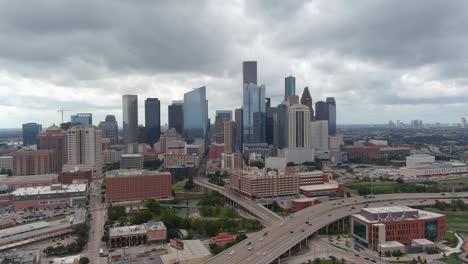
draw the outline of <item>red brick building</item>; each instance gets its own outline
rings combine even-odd
[[[209,154],[208,152],[209,159],[221,159],[222,154],[224,151],[224,144],[223,144],[214,143],[209,146]]]
[[[150,199],[155,199],[172,198],[172,175],[168,172],[163,172],[140,170],[114,170],[106,173],[106,201],[109,203],[121,202],[140,201]]]
[[[292,202],[295,213],[296,212],[311,206],[316,204],[320,203],[319,199],[315,198],[301,198],[297,199],[294,199]]]
[[[381,157],[381,152],[379,147],[373,146],[343,146],[342,148],[341,146],[341,151],[348,153],[348,159],[359,158],[376,159],[380,159]]]
[[[445,215],[424,211],[403,206],[395,206],[391,207],[367,208],[362,209],[360,214],[351,215],[351,232],[354,239],[359,243],[374,250],[378,250],[379,246],[387,242],[394,241],[398,242],[406,246],[410,246],[414,239],[426,239],[435,242],[444,238],[447,230],[447,218]]]
[[[36,175],[56,173],[60,172],[62,168],[62,155],[59,151],[55,150],[38,150],[34,151],[18,151],[13,153],[13,175],[17,176]]]
[[[74,180],[85,180],[88,184],[91,183],[92,179],[92,170],[74,170],[70,171],[67,171],[59,173],[58,180],[60,183],[65,184],[69,184],[73,183]]]
[[[336,182],[328,182],[330,183],[317,184],[300,186],[300,193],[303,194],[307,197],[343,197],[343,193],[342,186]]]

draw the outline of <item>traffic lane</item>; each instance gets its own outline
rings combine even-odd
[[[349,205],[343,204],[345,205],[339,205],[339,203],[334,203],[339,207],[345,207],[344,212],[343,210],[344,215],[347,215],[354,212],[347,213],[346,210],[347,209],[349,210],[348,206],[357,205],[354,203],[358,202],[362,203],[373,202],[373,206],[377,206],[388,205],[388,201],[379,202],[375,203],[374,200],[370,201],[369,199],[353,199],[357,201],[355,202],[347,204]],[[440,197],[436,198],[434,198],[428,199],[425,203],[421,203],[421,202],[418,204],[431,204],[437,199],[443,199]],[[221,256],[219,254],[219,259],[225,259],[223,258],[229,259],[228,257],[222,256],[225,253],[221,253]],[[303,215],[301,216],[295,218],[303,220],[305,219]],[[398,195],[397,195],[390,196],[394,198],[400,196]],[[331,210],[335,210],[338,208],[328,208]],[[317,216],[315,215],[310,216],[310,215],[306,217],[315,217]],[[354,209],[357,213],[360,209]],[[294,239],[295,241],[300,240],[295,237]],[[423,196],[423,199],[427,197],[428,196]],[[413,201],[407,201],[406,202],[410,203]],[[293,225],[293,229],[297,227]],[[287,224],[292,226],[292,223]],[[230,249],[226,251],[230,251],[232,249]],[[277,251],[275,250],[271,250],[275,252]],[[246,251],[242,251],[243,254]],[[235,249],[239,250],[237,247]],[[223,262],[218,262],[221,263],[225,263]],[[416,196],[418,195],[414,195],[412,196]],[[401,197],[398,199],[402,199]],[[419,200],[417,201],[421,201],[423,200]],[[237,262],[233,262],[231,263],[235,263]],[[288,249],[284,250],[287,251]],[[250,260],[250,257],[246,257],[249,258]],[[274,257],[273,260],[275,259]]]

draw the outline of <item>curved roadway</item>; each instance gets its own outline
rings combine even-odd
[[[468,198],[468,192],[444,194],[438,193],[421,193],[377,195],[373,198],[369,199],[362,197],[355,197],[325,202],[302,210],[289,217],[274,223],[260,232],[215,256],[208,260],[207,263],[214,264],[245,263],[266,264],[271,263],[278,259],[282,254],[286,252],[297,244],[329,224],[335,222],[344,217],[360,212],[360,209],[369,206],[373,207],[384,206],[417,206],[434,204],[436,200],[440,200],[463,199]],[[372,263],[363,258],[361,263]],[[305,223],[309,220],[309,224]]]

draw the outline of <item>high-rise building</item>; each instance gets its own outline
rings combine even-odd
[[[181,135],[183,135],[184,131],[184,106],[183,101],[173,101],[171,105],[168,106],[168,120],[169,128],[173,128]]]
[[[218,143],[224,143],[224,123],[232,120],[232,111],[228,110],[218,110],[216,111],[215,122],[215,130],[214,128],[215,142]]]
[[[266,114],[266,133],[265,131],[266,142],[270,145],[272,145],[274,140],[274,123],[273,114],[276,109],[271,107],[271,100],[270,98],[266,98],[265,100]]]
[[[257,62],[255,61],[244,61],[243,64],[243,84],[251,84],[249,83],[257,84]]]
[[[145,127],[146,139],[146,143],[152,146],[159,141],[161,131],[160,110],[160,102],[158,98],[147,98],[145,101]]]
[[[274,120],[274,146],[277,148],[281,149],[287,147],[287,131],[288,123],[287,125],[288,119],[288,108],[286,104],[280,104],[276,107],[276,111],[273,116]]]
[[[285,100],[288,96],[295,95],[296,95],[295,88],[295,77],[291,76],[285,78]]]
[[[24,146],[28,146],[37,144],[37,137],[39,133],[40,133],[42,129],[42,125],[35,123],[26,123],[22,125],[23,145]]]
[[[328,149],[328,136],[329,138],[328,129],[328,121],[326,120],[318,120],[310,123],[310,136],[311,146],[313,149],[326,150]]]
[[[266,141],[265,135],[266,121],[265,96],[265,85],[259,86],[250,82],[249,84],[244,84],[243,95],[243,139],[244,143],[265,143]]]
[[[103,138],[109,138],[111,143],[109,144],[114,145],[119,143],[118,136],[118,124],[114,115],[107,115],[104,122],[100,122],[99,127],[102,131],[102,134]]]
[[[25,151],[21,150],[13,153],[13,176],[39,175],[48,174],[60,172],[62,168],[60,153],[56,150],[43,150]]]
[[[309,108],[311,119],[312,122],[314,119],[314,111],[312,105],[313,104],[311,95],[310,94],[308,87],[305,87],[302,95],[300,99],[300,103],[303,105],[305,105]]]
[[[187,140],[192,140],[195,138],[206,138],[208,134],[207,128],[209,124],[208,121],[208,102],[206,98],[206,87],[202,85],[202,87],[194,89],[184,94],[184,135]]]
[[[465,117],[462,117],[461,120],[460,127],[462,128],[466,128],[467,121]]]
[[[66,132],[57,126],[53,125],[43,132],[38,135],[37,150],[57,150],[59,153],[58,157],[60,166],[60,169],[67,161],[67,136]]]
[[[237,132],[236,126],[236,122],[230,120],[224,123],[224,152],[229,154],[235,152],[236,148],[235,149],[236,143],[236,130]]]
[[[67,131],[68,160],[68,165],[88,165],[93,168],[93,174],[97,177],[102,175],[103,158],[102,153],[102,134],[101,130],[94,126],[79,125],[71,128]]]
[[[296,104],[288,108],[288,148],[310,148],[310,112],[307,106],[300,104]]]
[[[138,95],[123,95],[123,139],[125,144],[137,143],[138,116]]]
[[[71,118],[71,123],[86,125],[92,125],[92,113],[77,113],[76,115],[72,115]]]
[[[239,109],[235,109],[235,113],[236,131],[236,142],[235,146],[237,151],[239,151],[242,149],[243,139],[243,109],[241,108],[237,108]]]
[[[333,136],[336,135],[336,105],[335,101],[333,97],[328,97],[326,102],[322,101],[320,101],[316,102],[316,120],[327,120],[328,122],[328,133]]]
[[[335,98],[333,97],[328,97],[326,98],[326,102],[328,109],[328,116],[329,114],[328,121],[329,131],[329,135],[334,136],[336,135],[336,105]]]

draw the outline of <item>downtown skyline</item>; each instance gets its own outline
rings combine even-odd
[[[20,128],[22,123],[35,122],[47,126],[60,123],[60,115],[56,110],[64,108],[65,122],[74,113],[93,113],[94,126],[109,114],[115,115],[120,127],[122,122],[121,96],[125,94],[138,94],[139,123],[144,124],[144,99],[155,97],[161,101],[161,125],[167,124],[167,107],[174,100],[183,100],[183,94],[196,87],[205,86],[209,105],[209,117],[213,123],[216,110],[235,109],[242,105],[242,61],[253,60],[258,62],[258,81],[266,86],[266,97],[270,97],[273,105],[279,104],[284,95],[284,78],[291,75],[296,78],[296,94],[301,95],[304,87],[308,86],[313,102],[333,96],[339,103],[337,124],[383,124],[391,120],[408,122],[418,118],[427,123],[443,122],[458,123],[465,114],[468,95],[465,56],[468,52],[463,24],[468,20],[463,13],[466,3],[460,2],[445,3],[416,1],[402,5],[389,1],[349,3],[337,0],[333,5],[325,5],[325,1],[278,3],[237,1],[221,6],[209,0],[181,7],[181,3],[97,3],[91,2],[54,4],[48,1],[37,1],[26,10],[16,3],[4,3],[0,10],[1,37],[5,39],[0,50],[0,96],[4,99],[0,103],[0,128]],[[125,24],[105,14],[109,8],[118,16],[126,16]],[[165,13],[175,9],[181,21],[174,23]],[[80,10],[93,10],[82,16],[77,15]],[[193,21],[193,13],[201,14]],[[40,6],[43,12],[34,12]]]

